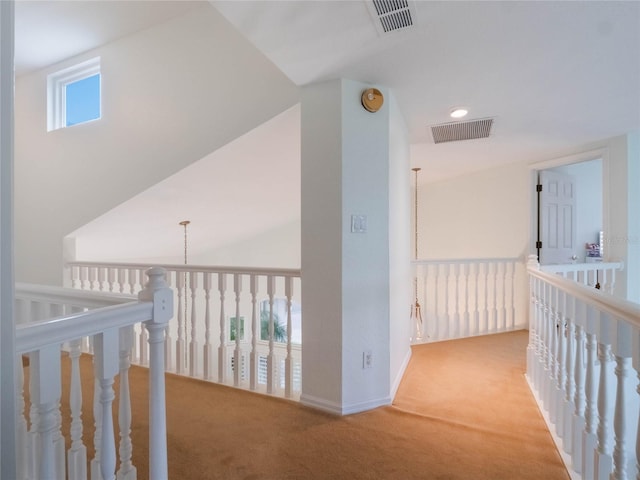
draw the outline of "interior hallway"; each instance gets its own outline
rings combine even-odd
[[[487,479],[539,479],[552,480],[569,478],[524,379],[527,331],[509,333],[415,346],[410,364],[393,405],[346,417],[336,417],[291,402],[174,375],[167,375],[167,399],[169,470],[171,479],[207,480],[214,479]],[[145,368],[132,367],[130,375],[132,390],[134,462],[140,479],[148,478],[146,445],[147,441],[147,373]],[[93,432],[91,412],[84,412],[85,442],[90,443]],[[85,405],[92,401],[91,382],[84,382]],[[83,368],[87,375],[91,370],[90,358],[85,356]]]

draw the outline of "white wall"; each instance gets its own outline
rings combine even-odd
[[[302,91],[302,265],[304,327],[303,334],[304,353],[302,363],[304,380],[301,402],[344,415],[390,403],[390,251],[389,108],[387,103],[374,115],[361,106],[360,97],[367,85],[348,80],[336,80],[324,83],[305,86]],[[351,218],[353,214],[367,215],[367,233],[351,233]],[[364,352],[372,352],[372,368],[363,368]]]
[[[257,236],[251,237],[217,249],[190,257],[190,263],[205,265],[219,265],[257,267],[292,268],[300,268],[300,232],[301,224],[299,219],[286,224],[278,226],[263,232]]]
[[[623,275],[617,277],[615,291],[616,295],[640,304],[640,222],[639,218],[640,192],[640,132],[636,131],[628,134],[610,139],[604,144],[607,154],[607,163],[605,171],[605,176],[607,180],[605,184],[605,247],[605,257],[614,260],[621,260],[626,263]]]
[[[583,263],[586,253],[584,248],[585,243],[598,243],[598,233],[603,230],[603,204],[602,188],[603,184],[602,171],[602,159],[596,159],[562,166],[551,169],[558,172],[570,175],[575,178],[576,196],[576,234],[578,261]]]
[[[409,343],[411,332],[411,323],[407,315],[408,307],[412,303],[410,282],[411,274],[410,262],[411,258],[410,245],[411,217],[410,161],[408,131],[393,92],[389,92],[387,99],[389,110],[389,240],[390,330],[389,334],[390,342],[390,375],[391,397],[394,397],[411,354]]]
[[[530,179],[528,167],[523,164],[512,164],[418,187],[419,216],[418,223],[418,256],[422,259],[439,259],[509,257],[526,257],[529,248],[530,190]],[[419,174],[428,176],[428,169],[423,169]]]
[[[16,280],[60,285],[62,279],[62,238],[86,223],[295,104],[298,100],[298,89],[241,35],[210,5],[160,25],[127,37],[48,69],[18,78],[16,88]],[[97,55],[101,56],[103,93],[103,118],[99,121],[46,133],[46,74]]]

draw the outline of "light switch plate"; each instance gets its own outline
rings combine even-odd
[[[366,233],[367,229],[367,216],[360,214],[352,214],[351,217],[351,233]]]

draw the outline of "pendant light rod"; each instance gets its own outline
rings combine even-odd
[[[411,170],[415,172],[414,191],[414,226],[415,230],[414,241],[414,259],[417,260],[418,258],[418,173],[422,168],[416,167]]]

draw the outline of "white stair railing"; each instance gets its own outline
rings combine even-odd
[[[613,294],[616,280],[616,273],[623,270],[624,266],[623,262],[599,262],[595,263],[586,263],[566,264],[544,265],[539,268],[545,272],[558,274],[568,279],[573,280],[581,284],[598,288],[607,293]]]
[[[640,445],[640,406],[638,374],[640,370],[640,305],[625,301],[591,287],[539,269],[535,256],[531,256],[528,267],[530,288],[530,337],[527,352],[527,378],[568,468],[574,472],[574,477],[589,480],[625,480],[640,479],[638,460]]]
[[[19,479],[55,479],[88,480],[86,446],[83,442],[82,415],[94,414],[96,428],[94,438],[95,456],[91,463],[90,479],[95,480],[136,480],[135,468],[130,463],[132,447],[130,435],[131,413],[128,385],[128,358],[134,325],[143,325],[149,332],[150,351],[149,400],[150,434],[149,457],[150,478],[162,480],[167,478],[166,424],[164,378],[164,331],[173,313],[172,291],[164,283],[165,270],[152,268],[148,271],[149,281],[138,297],[109,296],[52,287],[44,287],[21,284],[16,288],[17,317],[16,338],[16,351],[23,358],[28,358],[29,386],[20,385],[17,394],[19,411],[18,420],[18,462]],[[83,403],[79,359],[84,338],[89,338],[92,345],[95,377],[96,403],[88,407]],[[62,430],[61,395],[62,349],[68,350],[70,366],[70,426],[68,432]],[[115,396],[113,386],[115,375],[119,375],[120,464],[118,470],[112,406]],[[69,437],[70,449],[65,453],[65,437]],[[18,379],[24,379],[23,368],[19,368]]]
[[[429,342],[509,331],[526,327],[526,317],[523,304],[518,303],[518,293],[526,286],[524,265],[518,258],[494,258],[490,259],[419,260],[412,261],[417,301],[421,307],[422,319],[421,331],[414,324],[413,343]]]
[[[175,311],[176,321],[170,324],[166,333],[165,354],[167,371],[237,387],[292,399],[298,399],[301,391],[301,313],[299,300],[301,288],[300,269],[279,269],[185,265],[161,265],[167,272],[167,283],[172,285],[177,299]],[[134,292],[140,288],[140,273],[149,265],[112,263],[72,262],[67,264],[66,274],[71,287],[93,291]],[[135,328],[135,349],[132,361],[140,365],[146,365],[144,330]]]

